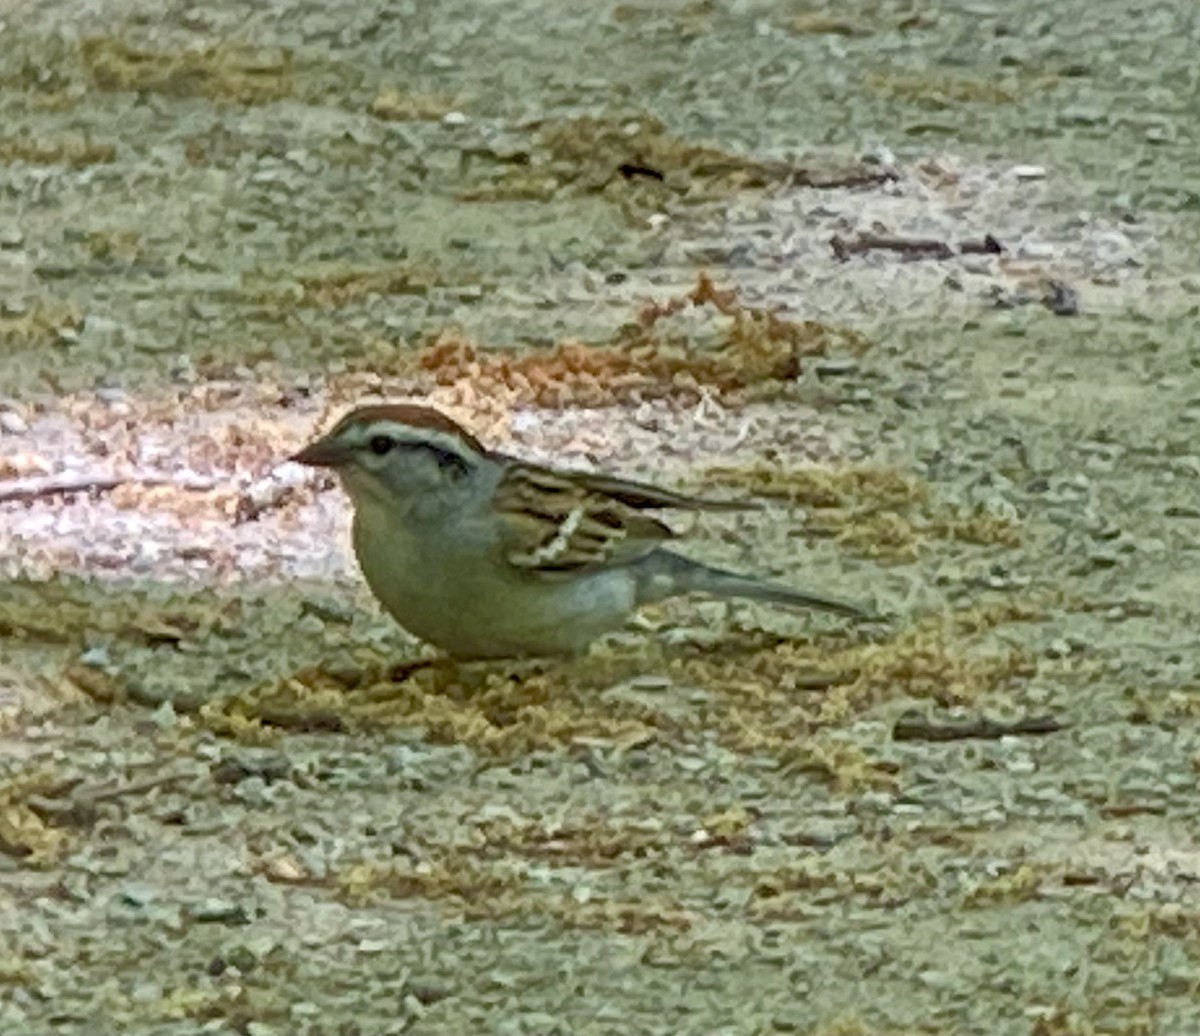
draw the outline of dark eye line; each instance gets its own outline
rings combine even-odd
[[[423,451],[432,457],[440,469],[453,471],[457,475],[465,475],[471,471],[472,465],[458,453],[426,441],[411,441],[399,440],[387,434],[376,434],[367,441],[367,448],[376,456],[384,456],[394,450],[415,451]]]
[[[434,459],[440,469],[452,471],[458,475],[467,475],[471,469],[471,465],[459,454],[429,442],[410,442],[396,444],[404,449],[427,452]]]

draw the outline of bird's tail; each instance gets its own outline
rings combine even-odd
[[[658,550],[640,561],[642,577],[639,587],[639,603],[646,603],[689,592],[701,593],[717,597],[740,598],[793,607],[816,609],[855,618],[870,618],[874,612],[850,602],[705,565],[664,550]]]

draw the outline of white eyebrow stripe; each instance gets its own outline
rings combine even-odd
[[[374,437],[384,435],[402,444],[428,444],[468,459],[476,453],[461,437],[433,429],[417,428],[399,423],[378,421],[358,428],[356,439],[359,444],[368,444]]]

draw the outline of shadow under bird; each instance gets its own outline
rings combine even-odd
[[[706,500],[602,474],[554,470],[492,451],[442,412],[417,404],[388,404],[357,408],[292,458],[298,463],[333,469],[354,505],[353,546],[366,582],[386,610],[409,632],[460,659],[535,657],[579,653],[601,634],[620,627],[639,606],[691,592],[818,609],[862,619],[867,612],[848,602],[704,565],[665,548],[677,534],[647,511],[662,509],[725,511],[755,508],[754,502]]]

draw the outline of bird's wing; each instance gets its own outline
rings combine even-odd
[[[549,577],[572,574],[630,562],[676,534],[660,520],[640,512],[644,508],[713,506],[712,502],[702,502],[651,486],[598,475],[558,472],[525,463],[512,463],[497,486],[492,503],[504,523],[503,547],[507,561],[517,568]]]
[[[730,511],[757,510],[760,505],[755,501],[719,500],[678,493],[651,484],[598,474],[586,473],[572,473],[567,477],[592,493],[610,497],[632,508]]]

